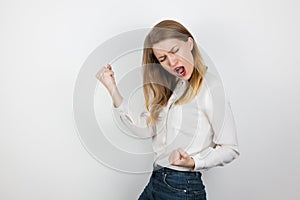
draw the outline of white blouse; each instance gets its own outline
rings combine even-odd
[[[158,165],[182,171],[204,171],[216,166],[222,166],[229,163],[240,155],[238,145],[236,130],[233,116],[229,102],[225,95],[221,80],[207,70],[199,92],[195,98],[187,104],[175,105],[174,102],[182,95],[190,83],[180,78],[168,102],[167,106],[165,106],[160,114],[161,121],[157,124],[152,126],[147,126],[147,119],[150,115],[146,110],[140,114],[138,118],[134,119],[130,113],[128,101],[125,97],[118,108],[113,107],[113,112],[118,122],[126,126],[135,136],[143,138],[151,137],[153,149],[155,154],[154,166]],[[171,152],[179,147],[184,150],[194,159],[195,165],[194,169],[171,165],[168,159]]]

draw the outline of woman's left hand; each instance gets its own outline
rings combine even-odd
[[[182,149],[180,148],[173,150],[169,157],[169,160],[170,164],[177,166],[179,166],[191,168],[193,169],[195,166],[195,165],[194,161],[192,157],[188,155],[189,154]]]

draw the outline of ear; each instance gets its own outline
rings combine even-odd
[[[194,41],[192,37],[188,37],[188,41],[187,42],[189,46],[191,51],[193,50]]]

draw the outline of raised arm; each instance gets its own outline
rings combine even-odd
[[[130,112],[127,99],[124,99],[120,93],[116,84],[113,71],[111,65],[108,64],[107,66],[102,68],[96,75],[97,79],[105,86],[111,96],[113,102],[112,111],[113,109],[114,118],[121,129],[128,129],[122,131],[128,131],[132,133],[136,136],[140,138],[147,138],[152,137],[155,133],[155,126],[148,126],[147,121],[148,117],[148,113],[145,111],[141,113],[136,117],[131,114]]]

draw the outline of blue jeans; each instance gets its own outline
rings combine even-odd
[[[138,200],[206,200],[206,193],[204,184],[203,184],[201,176],[202,176],[201,172],[193,172],[179,171],[167,168],[161,168],[161,169],[153,171],[149,181],[143,192],[140,195]]]

